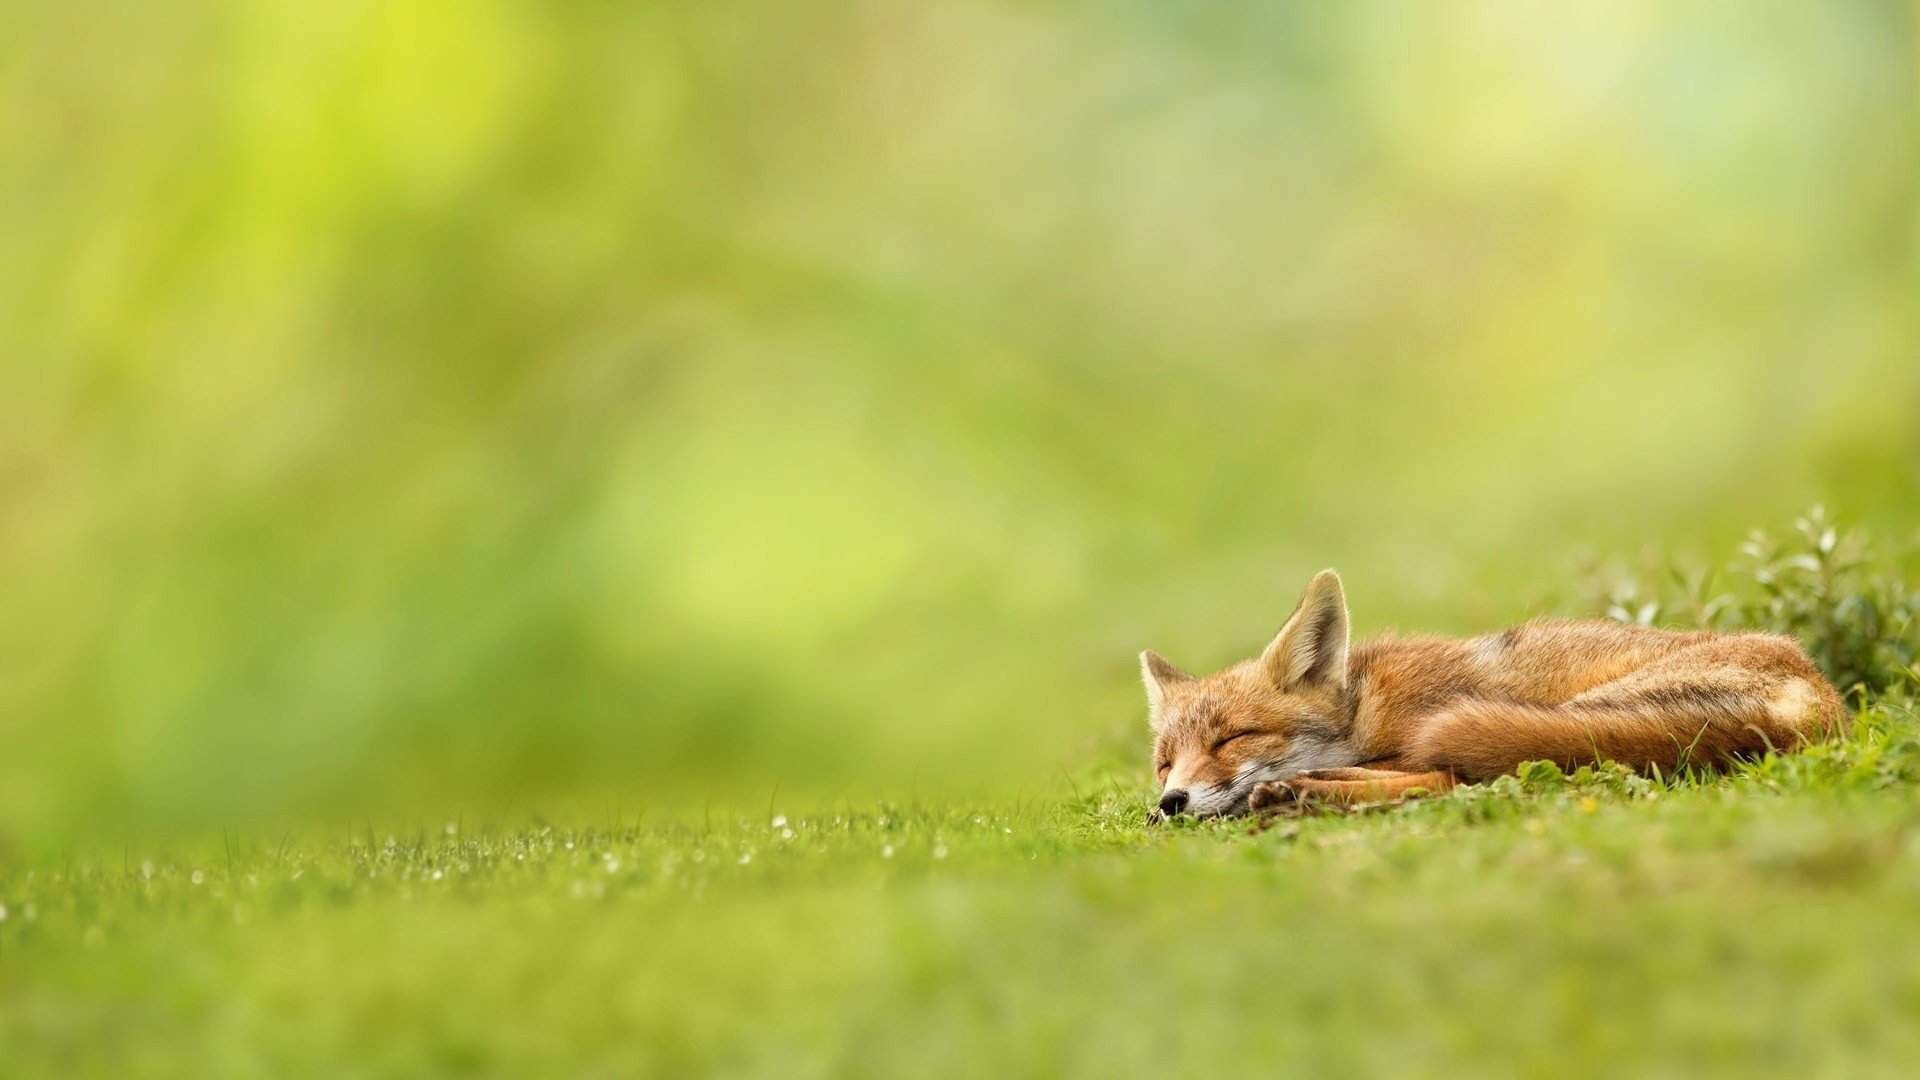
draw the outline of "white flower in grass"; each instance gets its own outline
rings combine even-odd
[[[772,818],[771,827],[776,830],[783,829],[788,825],[788,818],[783,814],[777,814]]]
[[[881,851],[881,857],[891,859],[894,854],[894,847],[890,844],[885,844]]]

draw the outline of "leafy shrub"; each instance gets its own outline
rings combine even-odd
[[[1860,702],[1911,688],[1920,680],[1920,598],[1901,576],[1902,563],[1915,555],[1912,544],[1902,550],[1874,549],[1863,531],[1841,531],[1818,505],[1781,533],[1756,529],[1740,547],[1739,557],[1720,570],[1689,571],[1661,559],[1627,571],[1616,564],[1587,574],[1589,601],[1612,618],[1641,624],[1725,630],[1758,629],[1796,637],[1834,684]]]

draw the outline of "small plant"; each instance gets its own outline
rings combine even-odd
[[[1795,636],[1833,683],[1857,702],[1920,685],[1920,597],[1899,574],[1899,560],[1912,552],[1875,551],[1860,530],[1841,531],[1817,505],[1782,534],[1756,529],[1740,547],[1740,557],[1721,570],[1687,570],[1659,561],[1632,572],[1613,567],[1588,573],[1589,600],[1609,617],[1638,624],[1723,630],[1755,629]]]

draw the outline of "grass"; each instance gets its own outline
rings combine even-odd
[[[780,807],[759,813],[569,826],[537,820],[343,825],[326,834],[233,835],[168,854],[133,846],[11,858],[0,872],[0,1072],[22,1075],[706,1074],[800,1076],[1131,1074],[1253,1070],[1261,1073],[1899,1075],[1920,1050],[1920,831],[1920,742],[1904,591],[1866,554],[1781,577],[1764,558],[1713,612],[1738,609],[1749,586],[1798,604],[1816,586],[1840,604],[1802,628],[1816,656],[1838,663],[1869,657],[1846,738],[1716,775],[1637,776],[1613,766],[1567,774],[1537,763],[1499,781],[1365,813],[1251,821],[1149,823],[1147,777],[1115,754],[1062,776],[1057,790],[1003,802]],[[1801,535],[1815,550],[1847,551],[1814,521]]]
[[[1906,706],[1876,705],[1848,741],[1753,764],[1731,778],[1682,777],[1655,782],[1608,769],[1563,777],[1550,768],[1382,812],[1281,821],[1147,824],[1140,780],[1093,769],[1073,779],[1083,794],[978,806],[868,807],[655,827],[447,826],[337,838],[227,837],[220,847],[165,858],[144,852],[10,868],[0,883],[0,1044],[10,1048],[0,1069],[22,1075],[487,1073],[837,1075],[1174,1072],[1201,1060],[1224,1067],[1409,1073],[1676,1072],[1893,1074],[1920,1049],[1920,923],[1909,917],[1920,900],[1920,730]]]

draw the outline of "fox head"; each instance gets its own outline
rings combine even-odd
[[[1283,780],[1308,770],[1354,765],[1358,760],[1346,741],[1355,711],[1348,680],[1349,618],[1341,582],[1334,570],[1315,575],[1294,612],[1260,656],[1202,678],[1189,676],[1149,649],[1140,656],[1154,739],[1154,766],[1161,789],[1160,810],[1167,815],[1225,816],[1246,813],[1251,790],[1263,781]]]

